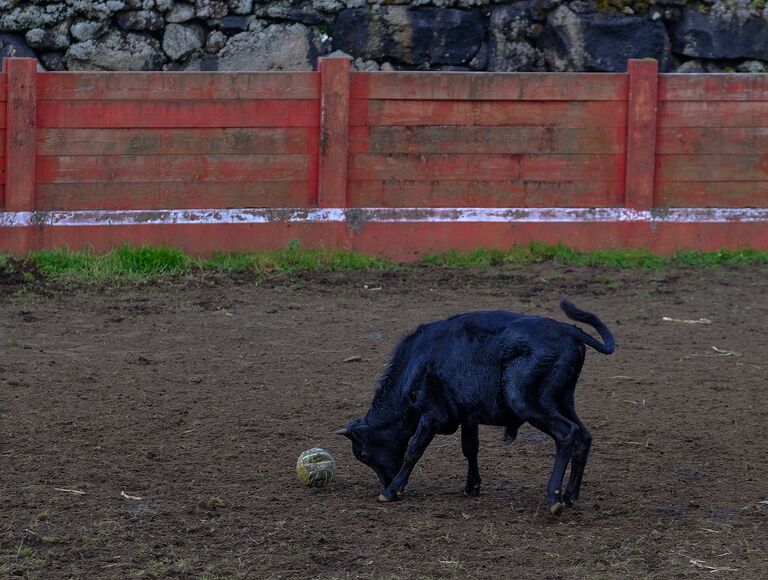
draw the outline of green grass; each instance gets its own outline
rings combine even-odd
[[[72,252],[65,249],[47,250],[30,253],[28,258],[37,268],[42,275],[48,278],[83,282],[140,281],[183,274],[197,271],[234,272],[252,271],[256,273],[287,272],[314,270],[319,271],[372,270],[393,267],[391,263],[381,259],[359,253],[336,250],[302,250],[293,242],[286,249],[254,253],[220,253],[206,259],[187,256],[178,249],[145,246],[137,247],[125,245],[103,254],[96,254],[91,251]],[[0,258],[0,272],[10,269],[11,264],[9,256],[3,254]]]
[[[55,278],[67,278],[91,281],[101,281],[113,279],[138,280],[159,276],[178,274],[188,271],[193,265],[195,260],[185,255],[179,250],[167,248],[133,247],[125,245],[101,255],[86,251],[72,252],[62,249],[34,252],[29,256],[44,276]]]
[[[303,250],[290,247],[284,250],[255,253],[228,253],[216,254],[206,260],[199,260],[199,267],[206,269],[233,272],[250,270],[257,272],[331,271],[366,270],[377,270],[395,267],[392,263],[382,259],[355,252],[336,250]]]
[[[616,269],[643,268],[648,269],[657,269],[672,265],[695,267],[709,267],[727,265],[768,265],[768,252],[749,249],[729,250],[722,250],[715,252],[679,252],[670,256],[664,256],[642,249],[603,250],[588,252],[581,252],[560,244],[550,245],[539,243],[533,243],[526,246],[516,246],[506,250],[478,250],[468,253],[451,252],[443,254],[426,256],[422,259],[423,263],[452,268],[517,267],[522,267],[532,264],[550,262],[562,265],[601,266]]]
[[[65,249],[47,250],[30,253],[22,263],[6,255],[0,255],[0,275],[17,275],[24,282],[33,283],[39,275],[46,279],[91,283],[144,281],[193,273],[220,273],[251,272],[259,276],[271,273],[305,271],[342,271],[358,270],[371,271],[403,267],[387,260],[350,251],[302,249],[293,241],[285,249],[253,253],[220,253],[207,258],[191,257],[177,249],[145,246],[137,247],[125,245],[103,254],[86,251],[71,252]],[[768,252],[746,249],[711,252],[680,252],[671,256],[662,256],[644,249],[628,249],[581,252],[560,244],[552,245],[534,243],[503,250],[477,250],[467,253],[452,252],[422,257],[421,264],[450,268],[518,268],[540,263],[551,263],[559,265],[598,266],[614,269],[642,268],[658,269],[670,266],[705,268],[727,265],[768,266]]]

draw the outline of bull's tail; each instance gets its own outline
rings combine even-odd
[[[575,335],[580,341],[601,353],[606,354],[610,354],[614,352],[615,348],[615,340],[613,335],[607,327],[596,315],[579,309],[571,302],[564,298],[561,301],[560,306],[567,317],[573,320],[591,325],[600,335],[604,342],[600,342],[580,329],[575,327]]]

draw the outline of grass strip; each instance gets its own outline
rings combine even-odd
[[[381,258],[350,251],[302,249],[293,241],[285,249],[250,253],[219,253],[207,258],[191,257],[174,248],[124,245],[99,255],[91,251],[44,250],[31,253],[22,262],[6,254],[0,256],[0,275],[13,272],[34,279],[31,273],[24,271],[24,264],[30,264],[45,278],[82,282],[139,281],[197,272],[247,273],[266,274],[274,272],[376,270],[406,267]],[[768,251],[745,249],[704,252],[687,251],[665,256],[641,249],[624,249],[581,252],[560,244],[554,245],[533,243],[504,250],[479,249],[468,253],[452,252],[424,256],[419,263],[443,268],[516,268],[548,262],[560,265],[599,266],[614,269],[659,269],[670,266],[701,268],[738,265],[753,266],[768,266]]]
[[[506,250],[490,250],[480,249],[467,253],[451,252],[422,257],[422,263],[454,268],[501,267],[520,267],[532,264],[551,262],[563,265],[600,266],[616,269],[630,269],[634,268],[657,269],[669,266],[708,267],[730,265],[768,265],[768,251],[760,251],[747,248],[734,250],[725,249],[714,252],[685,251],[666,256],[655,253],[645,249],[618,249],[581,252],[561,244],[551,245],[535,242],[528,245],[516,246]]]

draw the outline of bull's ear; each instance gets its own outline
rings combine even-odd
[[[335,434],[345,436],[351,439],[352,435],[348,428],[345,427],[336,431]]]

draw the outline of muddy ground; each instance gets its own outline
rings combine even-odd
[[[151,285],[96,289],[26,286],[13,279],[0,287],[0,576],[37,578],[218,577],[267,578],[768,578],[768,379],[768,277],[765,269],[630,271],[541,265],[514,271],[456,271],[419,266],[396,272],[278,276],[263,281],[195,276]],[[471,499],[462,496],[466,469],[457,435],[438,437],[414,472],[406,497],[396,504],[378,504],[376,476],[353,458],[348,441],[332,433],[366,409],[394,341],[417,323],[467,310],[499,308],[558,316],[557,303],[562,293],[600,316],[614,330],[619,347],[610,358],[590,350],[577,392],[577,410],[595,437],[580,502],[555,520],[544,505],[544,489],[553,460],[552,441],[526,426],[512,446],[503,443],[501,428],[481,428],[482,496]],[[333,488],[316,492],[297,485],[293,466],[300,451],[317,445],[329,449],[339,464]],[[712,321],[709,325],[667,321],[663,317]]]

